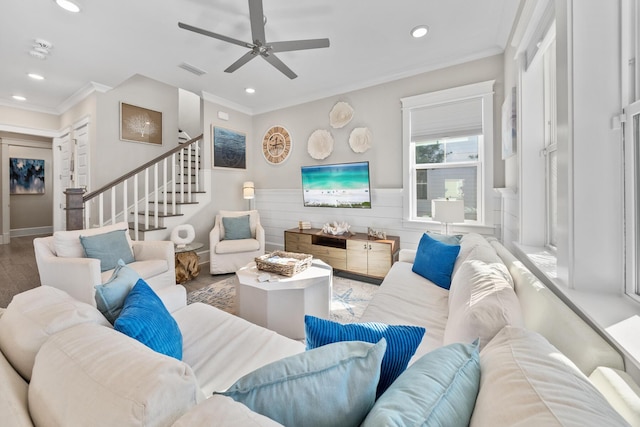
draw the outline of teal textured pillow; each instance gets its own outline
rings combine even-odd
[[[472,344],[458,343],[436,349],[422,357],[405,370],[377,401],[361,426],[365,427],[436,426],[468,427],[479,389],[480,371],[478,345],[477,341]]]
[[[375,343],[385,337],[387,344],[387,348],[382,362],[380,379],[377,389],[378,398],[404,370],[421,342],[426,328],[415,326],[390,325],[374,322],[344,324],[307,315],[305,321],[306,345],[308,350],[320,347],[330,343],[345,341],[360,341]]]
[[[168,311],[161,300],[143,279],[139,279],[126,298],[120,316],[114,321],[114,329],[123,333],[139,341],[155,351],[180,360],[182,359],[182,335],[177,323]]]
[[[96,305],[99,311],[113,324],[121,311],[125,300],[130,291],[140,278],[137,272],[125,264],[123,260],[119,259],[111,278],[103,284],[94,286],[96,291],[95,295]]]
[[[451,277],[456,259],[460,251],[460,245],[448,245],[432,238],[425,232],[420,241],[413,264],[412,271],[431,281],[435,284],[445,289],[449,289],[451,285]]]
[[[222,394],[230,397],[253,410],[286,426],[305,427],[344,427],[359,426],[374,404],[381,363],[387,344],[383,338],[376,344],[354,341],[337,343],[288,357],[264,366],[244,376]]]
[[[222,219],[224,230],[224,239],[229,240],[248,239],[252,237],[250,227],[249,215],[242,215],[244,216],[232,217],[223,217]]]
[[[87,257],[92,258],[99,259],[101,263],[101,271],[104,272],[115,268],[119,259],[121,259],[127,264],[135,261],[131,248],[125,234],[128,230],[117,230],[92,236],[80,236],[80,241]]]

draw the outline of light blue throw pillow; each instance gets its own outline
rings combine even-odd
[[[360,341],[375,343],[385,337],[387,344],[387,348],[382,362],[380,379],[377,389],[377,398],[381,395],[406,368],[412,356],[421,342],[426,328],[416,326],[390,325],[376,322],[343,324],[329,320],[321,319],[313,316],[305,315],[305,322],[306,344],[308,350],[320,347],[331,343],[345,341]]]
[[[121,259],[127,264],[135,261],[131,248],[125,234],[128,230],[116,230],[111,232],[90,236],[80,236],[80,241],[87,257],[92,258],[99,259],[101,263],[101,271],[104,272],[115,268],[119,259]]]
[[[180,360],[182,359],[182,334],[175,320],[168,311],[161,300],[143,279],[139,279],[126,298],[120,316],[114,321],[114,329],[123,333],[139,341],[155,351]]]
[[[119,259],[111,278],[103,284],[94,286],[96,291],[95,295],[96,305],[100,312],[113,324],[121,311],[125,300],[130,291],[140,278],[139,274],[134,270],[126,265],[123,260]]]
[[[223,217],[222,219],[224,230],[224,239],[231,240],[248,239],[252,237],[250,227],[250,222],[249,215],[242,215],[244,216],[232,217]]]
[[[402,373],[383,395],[379,398],[362,425],[364,427],[429,426],[468,427],[479,389],[480,373],[478,342],[471,344],[456,343],[436,349],[420,358]]]
[[[463,236],[462,234],[454,235],[443,234],[427,231],[427,234],[432,238],[446,244],[453,245],[459,245]]]
[[[445,289],[449,289],[451,285],[451,277],[455,263],[460,250],[460,246],[446,244],[432,238],[426,233],[424,233],[419,243],[412,269],[413,272],[429,280],[435,284]]]
[[[360,425],[374,404],[381,363],[387,344],[383,338],[376,344],[354,341],[337,343],[288,357],[264,366],[244,376],[222,394],[230,397],[253,410],[286,426],[305,427],[355,427]]]

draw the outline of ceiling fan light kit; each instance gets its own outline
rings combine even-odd
[[[329,47],[330,43],[328,38],[320,39],[299,40],[275,42],[267,42],[264,29],[266,21],[263,11],[263,7],[262,0],[249,0],[249,8],[251,28],[252,42],[246,42],[187,24],[181,22],[177,23],[180,28],[250,49],[248,52],[224,70],[226,72],[230,74],[253,59],[260,56],[277,69],[291,79],[295,79],[298,76],[274,54],[278,52],[285,52]]]

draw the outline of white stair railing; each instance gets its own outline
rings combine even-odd
[[[132,222],[133,240],[140,240],[140,232],[163,227],[161,223],[163,217],[178,215],[178,204],[193,202],[194,193],[200,192],[200,154],[203,135],[193,139],[178,146],[164,154],[122,176],[97,190],[83,196],[84,210],[84,228],[98,227],[123,221]],[[104,193],[110,192],[108,199],[109,203],[105,203]],[[167,162],[171,162],[170,173]],[[132,200],[131,206],[128,202],[131,196]],[[164,194],[163,200],[159,198]]]

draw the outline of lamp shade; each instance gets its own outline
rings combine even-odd
[[[463,200],[441,199],[432,199],[432,217],[434,221],[438,221],[444,223],[459,223],[464,222],[464,204]]]
[[[243,183],[243,198],[246,199],[253,199],[255,196],[255,190],[254,183],[250,181],[248,181]]]

